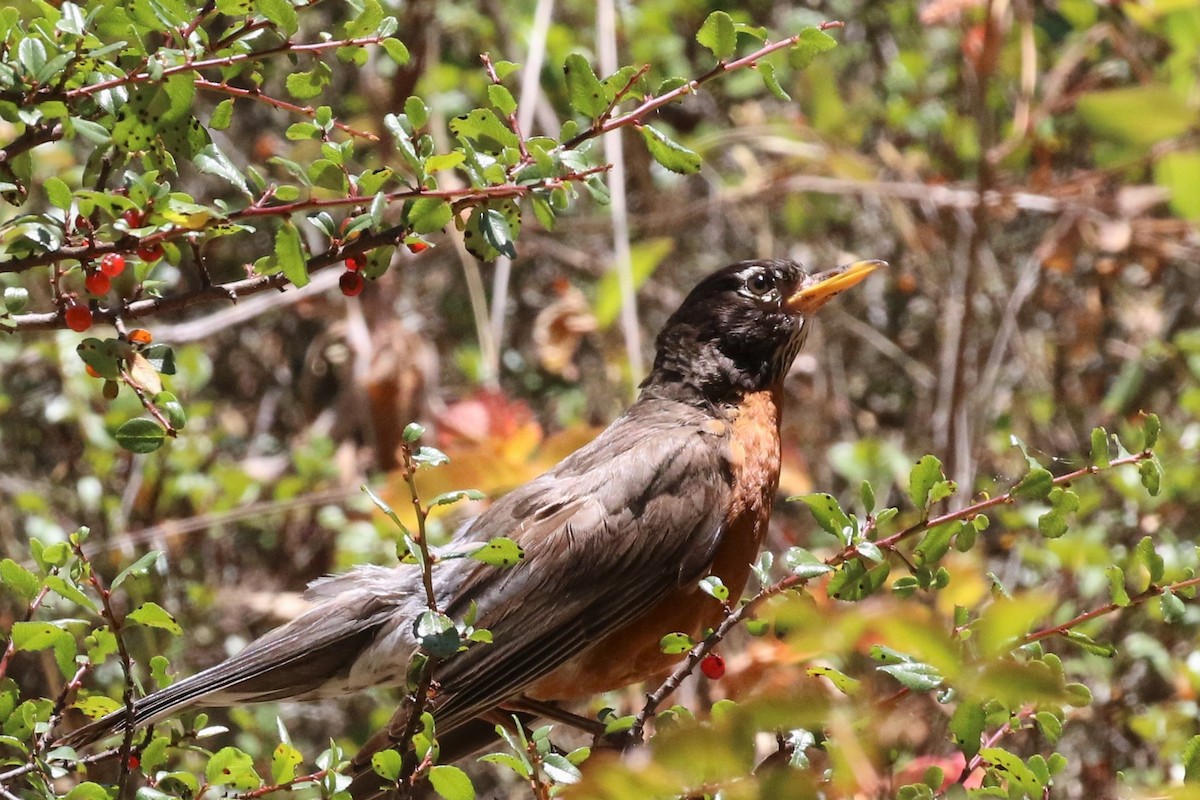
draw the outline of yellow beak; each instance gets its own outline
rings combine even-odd
[[[812,314],[837,295],[860,282],[876,269],[888,266],[886,262],[879,260],[863,260],[810,276],[802,287],[785,300],[784,305],[791,311],[806,315]]]

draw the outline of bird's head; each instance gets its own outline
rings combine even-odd
[[[785,376],[807,335],[810,317],[834,296],[854,285],[886,263],[878,260],[862,261],[817,274],[809,274],[797,263],[787,260],[741,262],[720,269],[700,282],[672,315],[657,338],[657,353],[653,369],[642,385],[648,394],[672,393],[716,404],[735,401],[740,395],[770,387]]]

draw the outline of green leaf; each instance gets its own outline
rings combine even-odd
[[[1130,605],[1131,601],[1125,585],[1125,578],[1123,570],[1118,565],[1109,565],[1105,570],[1105,574],[1108,580],[1110,596],[1113,603],[1122,607],[1126,607]]]
[[[983,704],[965,701],[959,703],[950,720],[949,727],[957,746],[967,759],[971,759],[979,752],[981,745],[981,739],[986,720],[986,714]]]
[[[1161,470],[1156,460],[1152,458],[1144,461],[1140,462],[1138,469],[1141,482],[1144,487],[1151,496],[1157,496],[1160,490],[1161,478]]]
[[[450,618],[444,614],[432,611],[426,611],[418,616],[414,626],[422,650],[429,655],[436,658],[446,658],[456,653],[461,645],[458,631]]]
[[[1161,423],[1159,417],[1155,414],[1149,413],[1145,415],[1143,426],[1144,439],[1143,448],[1144,451],[1150,451],[1156,446],[1161,429]]]
[[[332,75],[331,67],[323,62],[318,61],[310,71],[291,72],[286,79],[285,84],[288,93],[297,100],[307,100],[322,94]]]
[[[921,541],[914,550],[915,559],[918,566],[929,567],[934,565],[938,562],[948,553],[952,538],[962,527],[964,523],[956,522],[950,522],[932,528],[923,536]]]
[[[289,220],[285,219],[275,235],[274,259],[287,279],[299,289],[309,283],[310,279],[299,232],[295,225]]]
[[[909,494],[916,509],[924,511],[929,507],[929,495],[934,485],[945,478],[940,460],[932,455],[925,455],[914,466],[910,473],[909,480]]]
[[[78,586],[66,580],[60,575],[48,575],[45,580],[45,585],[61,597],[91,611],[95,611],[96,607],[93,601],[82,592]]]
[[[296,9],[289,0],[255,0],[255,9],[280,29],[280,33],[286,38],[297,32],[299,26],[298,15]]]
[[[127,615],[127,619],[145,626],[166,630],[175,635],[182,635],[182,629],[172,616],[164,609],[156,603],[147,601]]]
[[[699,581],[699,586],[702,591],[723,603],[727,601],[729,597],[729,590],[720,578],[714,575],[710,575],[703,578]]]
[[[64,180],[58,177],[51,175],[46,178],[43,184],[47,197],[53,206],[65,211],[70,209],[73,197],[71,190]]]
[[[153,404],[161,411],[173,428],[177,430],[184,428],[186,424],[186,413],[174,394],[165,391],[157,393],[152,399]]]
[[[929,691],[943,684],[944,678],[936,668],[929,664],[913,661],[907,661],[902,663],[882,665],[876,668],[894,677],[904,686],[913,691],[922,692]]]
[[[1091,435],[1091,461],[1093,465],[1099,468],[1106,468],[1110,465],[1109,444],[1108,434],[1103,427],[1097,427],[1092,430]]]
[[[1064,632],[1064,638],[1080,647],[1084,650],[1092,654],[1107,658],[1112,658],[1116,653],[1116,648],[1110,644],[1098,642],[1085,634],[1075,630],[1068,630]]]
[[[404,109],[405,116],[414,130],[418,130],[424,127],[429,118],[430,110],[426,103],[419,96],[411,95],[405,100]]]
[[[1200,193],[1195,192],[1195,187],[1200,185],[1200,150],[1193,148],[1165,152],[1154,161],[1153,175],[1155,184],[1166,189],[1170,194],[1169,202],[1171,210],[1180,217],[1193,222],[1200,221]]]
[[[992,768],[999,775],[1004,779],[1010,788],[1024,793],[1030,797],[1041,797],[1044,787],[1033,772],[1029,768],[1019,757],[1000,748],[994,747],[982,749],[979,754]]]
[[[29,295],[28,290],[23,287],[6,287],[3,292],[3,298],[5,309],[9,314],[17,314],[24,310],[28,303]]]
[[[517,105],[515,100],[509,90],[503,86],[496,84],[491,84],[487,89],[489,101],[495,106],[500,113],[506,116],[513,114],[516,110]]]
[[[13,560],[5,557],[0,563],[0,582],[3,586],[16,594],[27,602],[34,600],[41,588],[41,581],[31,572]]]
[[[710,50],[718,60],[723,61],[733,55],[736,49],[736,32],[732,18],[726,13],[722,11],[714,11],[706,19],[696,35],[696,40],[703,46]]]
[[[147,574],[153,566],[157,564],[164,554],[160,551],[152,550],[139,557],[135,562],[124,569],[113,579],[109,589],[114,590],[121,586],[128,578]]]
[[[120,425],[114,435],[119,445],[129,451],[143,454],[152,452],[160,448],[165,441],[166,431],[156,422],[146,418],[134,418]]]
[[[403,759],[400,753],[393,749],[376,752],[371,759],[371,764],[374,771],[388,781],[393,782],[399,778],[402,768]]]
[[[1169,588],[1165,588],[1160,598],[1160,606],[1162,615],[1165,622],[1169,624],[1173,624],[1181,621],[1185,614],[1186,609],[1183,600],[1179,597]]]
[[[493,566],[506,568],[516,565],[524,556],[524,550],[512,540],[505,537],[496,537],[470,554],[470,558]]]
[[[228,128],[231,123],[234,104],[234,98],[227,98],[219,103],[214,108],[210,115],[208,124],[211,129],[218,130],[224,130]]]
[[[276,785],[291,781],[296,777],[296,769],[303,761],[302,755],[296,748],[285,742],[280,742],[272,753],[271,772],[272,782]]]
[[[84,781],[74,786],[65,796],[63,800],[109,800],[109,792],[105,787],[97,783],[89,781]]]
[[[682,174],[690,174],[700,171],[702,161],[699,155],[671,139],[657,129],[650,125],[644,123],[639,129],[651,155],[657,162],[670,171]]]
[[[475,790],[469,777],[459,768],[448,765],[434,765],[429,772],[429,781],[437,795],[445,800],[475,800]]]
[[[809,551],[803,548],[792,546],[785,552],[784,561],[786,568],[795,576],[807,580],[833,571],[833,568],[826,564]]]
[[[199,151],[193,159],[193,163],[199,171],[219,177],[224,179],[249,196],[250,191],[243,175],[222,151],[218,148],[216,144],[210,143]]]
[[[455,134],[475,141],[485,148],[494,152],[507,147],[517,148],[519,141],[517,135],[489,109],[477,108],[467,114],[454,118],[450,123],[451,130]]]
[[[1132,87],[1091,91],[1083,94],[1076,100],[1076,110],[1083,121],[1096,135],[1140,149],[1148,148],[1156,143],[1179,136],[1196,123],[1196,113],[1189,105],[1185,94],[1162,83],[1148,83]]]
[[[1143,564],[1149,574],[1150,582],[1157,583],[1162,579],[1164,572],[1164,558],[1156,552],[1153,540],[1149,536],[1145,536],[1139,541],[1135,551],[1138,561]]]
[[[814,666],[806,669],[806,674],[811,676],[824,678],[830,681],[837,690],[847,695],[851,695],[857,692],[860,686],[861,682],[831,667],[823,666]]]
[[[262,782],[254,769],[252,756],[235,747],[225,747],[215,753],[209,760],[205,770],[206,781],[213,786],[229,786],[237,790],[250,790],[260,787]]]
[[[164,656],[160,655],[154,655],[150,660],[151,677],[160,690],[174,684],[174,677],[167,672],[170,665],[168,659]]]
[[[799,35],[797,43],[789,51],[789,62],[795,69],[804,69],[814,60],[817,55],[832,49],[837,46],[837,41],[831,36],[815,27],[806,27]]]
[[[390,38],[384,40],[380,43],[387,54],[397,66],[404,66],[410,61],[410,52],[404,43],[398,39]]]
[[[695,646],[695,642],[688,634],[679,632],[675,632],[664,635],[660,641],[660,649],[664,654],[673,655],[685,653]]]
[[[100,695],[92,695],[75,703],[71,706],[78,710],[90,719],[97,719],[122,707],[122,703],[115,699]]]
[[[476,501],[486,499],[486,495],[482,492],[472,489],[455,490],[438,494],[429,504],[430,507],[453,504],[465,499],[466,500]]]
[[[416,198],[413,203],[407,220],[416,234],[426,234],[441,230],[453,217],[453,212],[449,203],[438,198],[426,197]]]
[[[1181,751],[1181,758],[1185,770],[1184,777],[1184,783],[1193,783],[1200,782],[1200,734],[1190,738]]]
[[[564,71],[568,94],[568,101],[575,110],[586,117],[594,119],[607,109],[610,101],[602,84],[596,76],[586,58],[580,54],[572,53],[565,60]]]
[[[483,210],[479,218],[479,226],[488,244],[501,254],[515,260],[517,256],[510,229],[504,215],[498,210],[488,208]]]
[[[407,443],[412,444],[420,440],[425,435],[425,428],[421,424],[414,422],[410,422],[405,427],[402,434],[403,438]]]
[[[886,561],[868,570],[863,561],[857,559],[845,563],[835,571],[827,587],[829,597],[850,602],[857,602],[875,593],[883,585],[890,571],[890,566]]]
[[[1057,742],[1061,736],[1063,727],[1062,721],[1059,716],[1047,711],[1038,711],[1035,716],[1036,723],[1043,737],[1047,739],[1052,744]]]
[[[1025,499],[1038,500],[1046,498],[1053,487],[1053,475],[1045,469],[1040,467],[1033,467],[1012,490],[1012,496]]]
[[[815,520],[822,529],[836,538],[844,545],[849,544],[855,531],[849,518],[832,495],[820,493],[796,497],[790,497],[788,501],[800,500],[808,506]]]

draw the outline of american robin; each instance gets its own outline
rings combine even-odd
[[[455,620],[476,606],[476,627],[490,630],[494,643],[471,645],[437,663],[431,707],[440,736],[513,700],[558,701],[583,697],[663,674],[681,657],[662,653],[660,639],[671,631],[697,635],[720,619],[722,607],[699,589],[701,578],[717,575],[735,598],[743,589],[766,532],[779,477],[782,382],[808,332],[811,314],[884,263],[867,260],[812,276],[792,261],[739,262],[709,275],[687,297],[658,336],[656,360],[636,402],[593,441],[544,474],[498,500],[458,534],[462,541],[486,541],[501,535],[515,540],[525,552],[520,564],[506,570],[464,559],[445,561],[434,572],[438,605]],[[371,687],[402,684],[410,657],[418,645],[413,622],[427,605],[418,568],[366,566],[314,583],[306,594],[313,607],[224,662],[138,700],[133,708],[133,725],[147,725],[189,707],[337,696]],[[63,743],[78,747],[126,726],[126,710],[119,710],[66,736]]]

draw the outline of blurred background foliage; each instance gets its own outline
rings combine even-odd
[[[394,454],[404,423],[420,419],[452,463],[422,476],[428,493],[469,486],[496,495],[547,468],[617,414],[634,391],[629,348],[649,359],[655,332],[699,276],[739,258],[788,257],[821,269],[856,258],[885,258],[893,267],[827,309],[787,383],[783,495],[828,491],[854,508],[860,482],[872,480],[881,506],[903,502],[910,465],[924,452],[937,453],[959,486],[992,493],[1012,485],[1026,470],[1014,434],[1055,474],[1085,466],[1091,428],[1100,424],[1137,444],[1142,409],[1162,416],[1163,490],[1149,501],[1131,471],[1075,486],[1082,504],[1070,533],[1053,541],[1037,535],[1038,507],[1001,509],[980,547],[948,558],[952,581],[945,592],[790,613],[787,637],[741,638],[721,646],[730,667],[722,682],[689,681],[679,701],[701,713],[715,700],[804,684],[813,635],[841,671],[881,684],[810,720],[840,733],[854,779],[840,790],[883,796],[937,764],[956,777],[944,710],[925,692],[878,702],[899,688],[867,667],[871,643],[913,650],[913,632],[944,630],[944,620],[998,592],[1039,591],[1035,619],[1059,620],[1109,601],[1108,565],[1130,565],[1136,543],[1149,534],[1173,571],[1191,565],[1200,499],[1200,1],[991,0],[726,4],[686,0],[653,0],[620,5],[615,39],[622,63],[651,64],[651,78],[705,73],[713,58],[691,35],[715,8],[781,36],[828,18],[845,20],[838,47],[784,84],[790,102],[771,95],[753,71],[737,72],[652,119],[705,159],[698,175],[669,174],[651,160],[635,130],[623,134],[629,243],[637,284],[636,340],[621,331],[611,208],[581,198],[550,233],[527,219],[510,273],[472,260],[443,233],[419,256],[401,250],[392,269],[357,298],[343,298],[330,281],[146,323],[157,340],[174,344],[179,366],[167,387],[189,405],[188,429],[156,454],[135,456],[116,447],[111,430],[141,407],[126,393],[110,405],[75,354],[78,333],[0,336],[0,555],[26,564],[31,537],[50,543],[87,524],[96,568],[110,576],[149,548],[166,551],[165,565],[131,590],[170,609],[188,633],[182,640],[148,629],[130,638],[139,661],[163,651],[183,673],[210,664],[293,613],[305,582],[353,564],[394,558],[394,534],[359,493],[365,481],[395,502],[405,496]],[[1179,783],[1184,774],[1183,744],[1197,733],[1197,610],[1189,605],[1181,625],[1163,626],[1155,608],[1102,617],[1085,632],[1117,647],[1111,659],[1056,642],[1068,675],[1092,689],[1094,704],[1068,712],[1058,749],[1070,764],[1056,783],[1063,796],[1094,797]],[[543,41],[535,41],[534,2],[414,2],[389,6],[413,59],[401,68],[373,58],[366,69],[330,59],[333,116],[359,129],[382,131],[382,115],[419,93],[442,122],[480,104],[489,84],[478,54],[524,63],[539,43],[547,53],[534,97],[533,131],[558,135],[566,90],[560,65],[575,51],[597,60],[596,6],[559,0]],[[361,741],[392,709],[377,696],[332,703],[214,712],[232,723],[232,741],[260,759],[270,753],[280,712],[296,742]],[[239,165],[312,158],[311,143],[286,140],[287,113],[256,105],[236,115],[221,144]],[[830,548],[800,503],[777,509],[769,547]],[[22,687],[54,693],[61,680],[48,657],[13,664]],[[79,167],[68,144],[38,148],[34,167],[41,178]],[[216,250],[225,273],[270,248],[254,238]],[[677,746],[711,761],[722,743],[719,725]],[[322,3],[303,19],[316,32],[342,18],[345,6]],[[182,181],[193,196],[211,201],[223,188],[196,175]],[[676,778],[698,767],[679,756],[655,767]],[[626,786],[616,771],[591,791],[619,797]],[[1005,743],[1020,753],[1045,749],[1026,731]],[[599,705],[636,708],[639,693],[601,698]],[[287,64],[266,64],[266,86],[282,85]],[[443,536],[468,511],[439,519]],[[22,609],[0,605],[6,628]],[[112,662],[95,679],[120,682]]]

